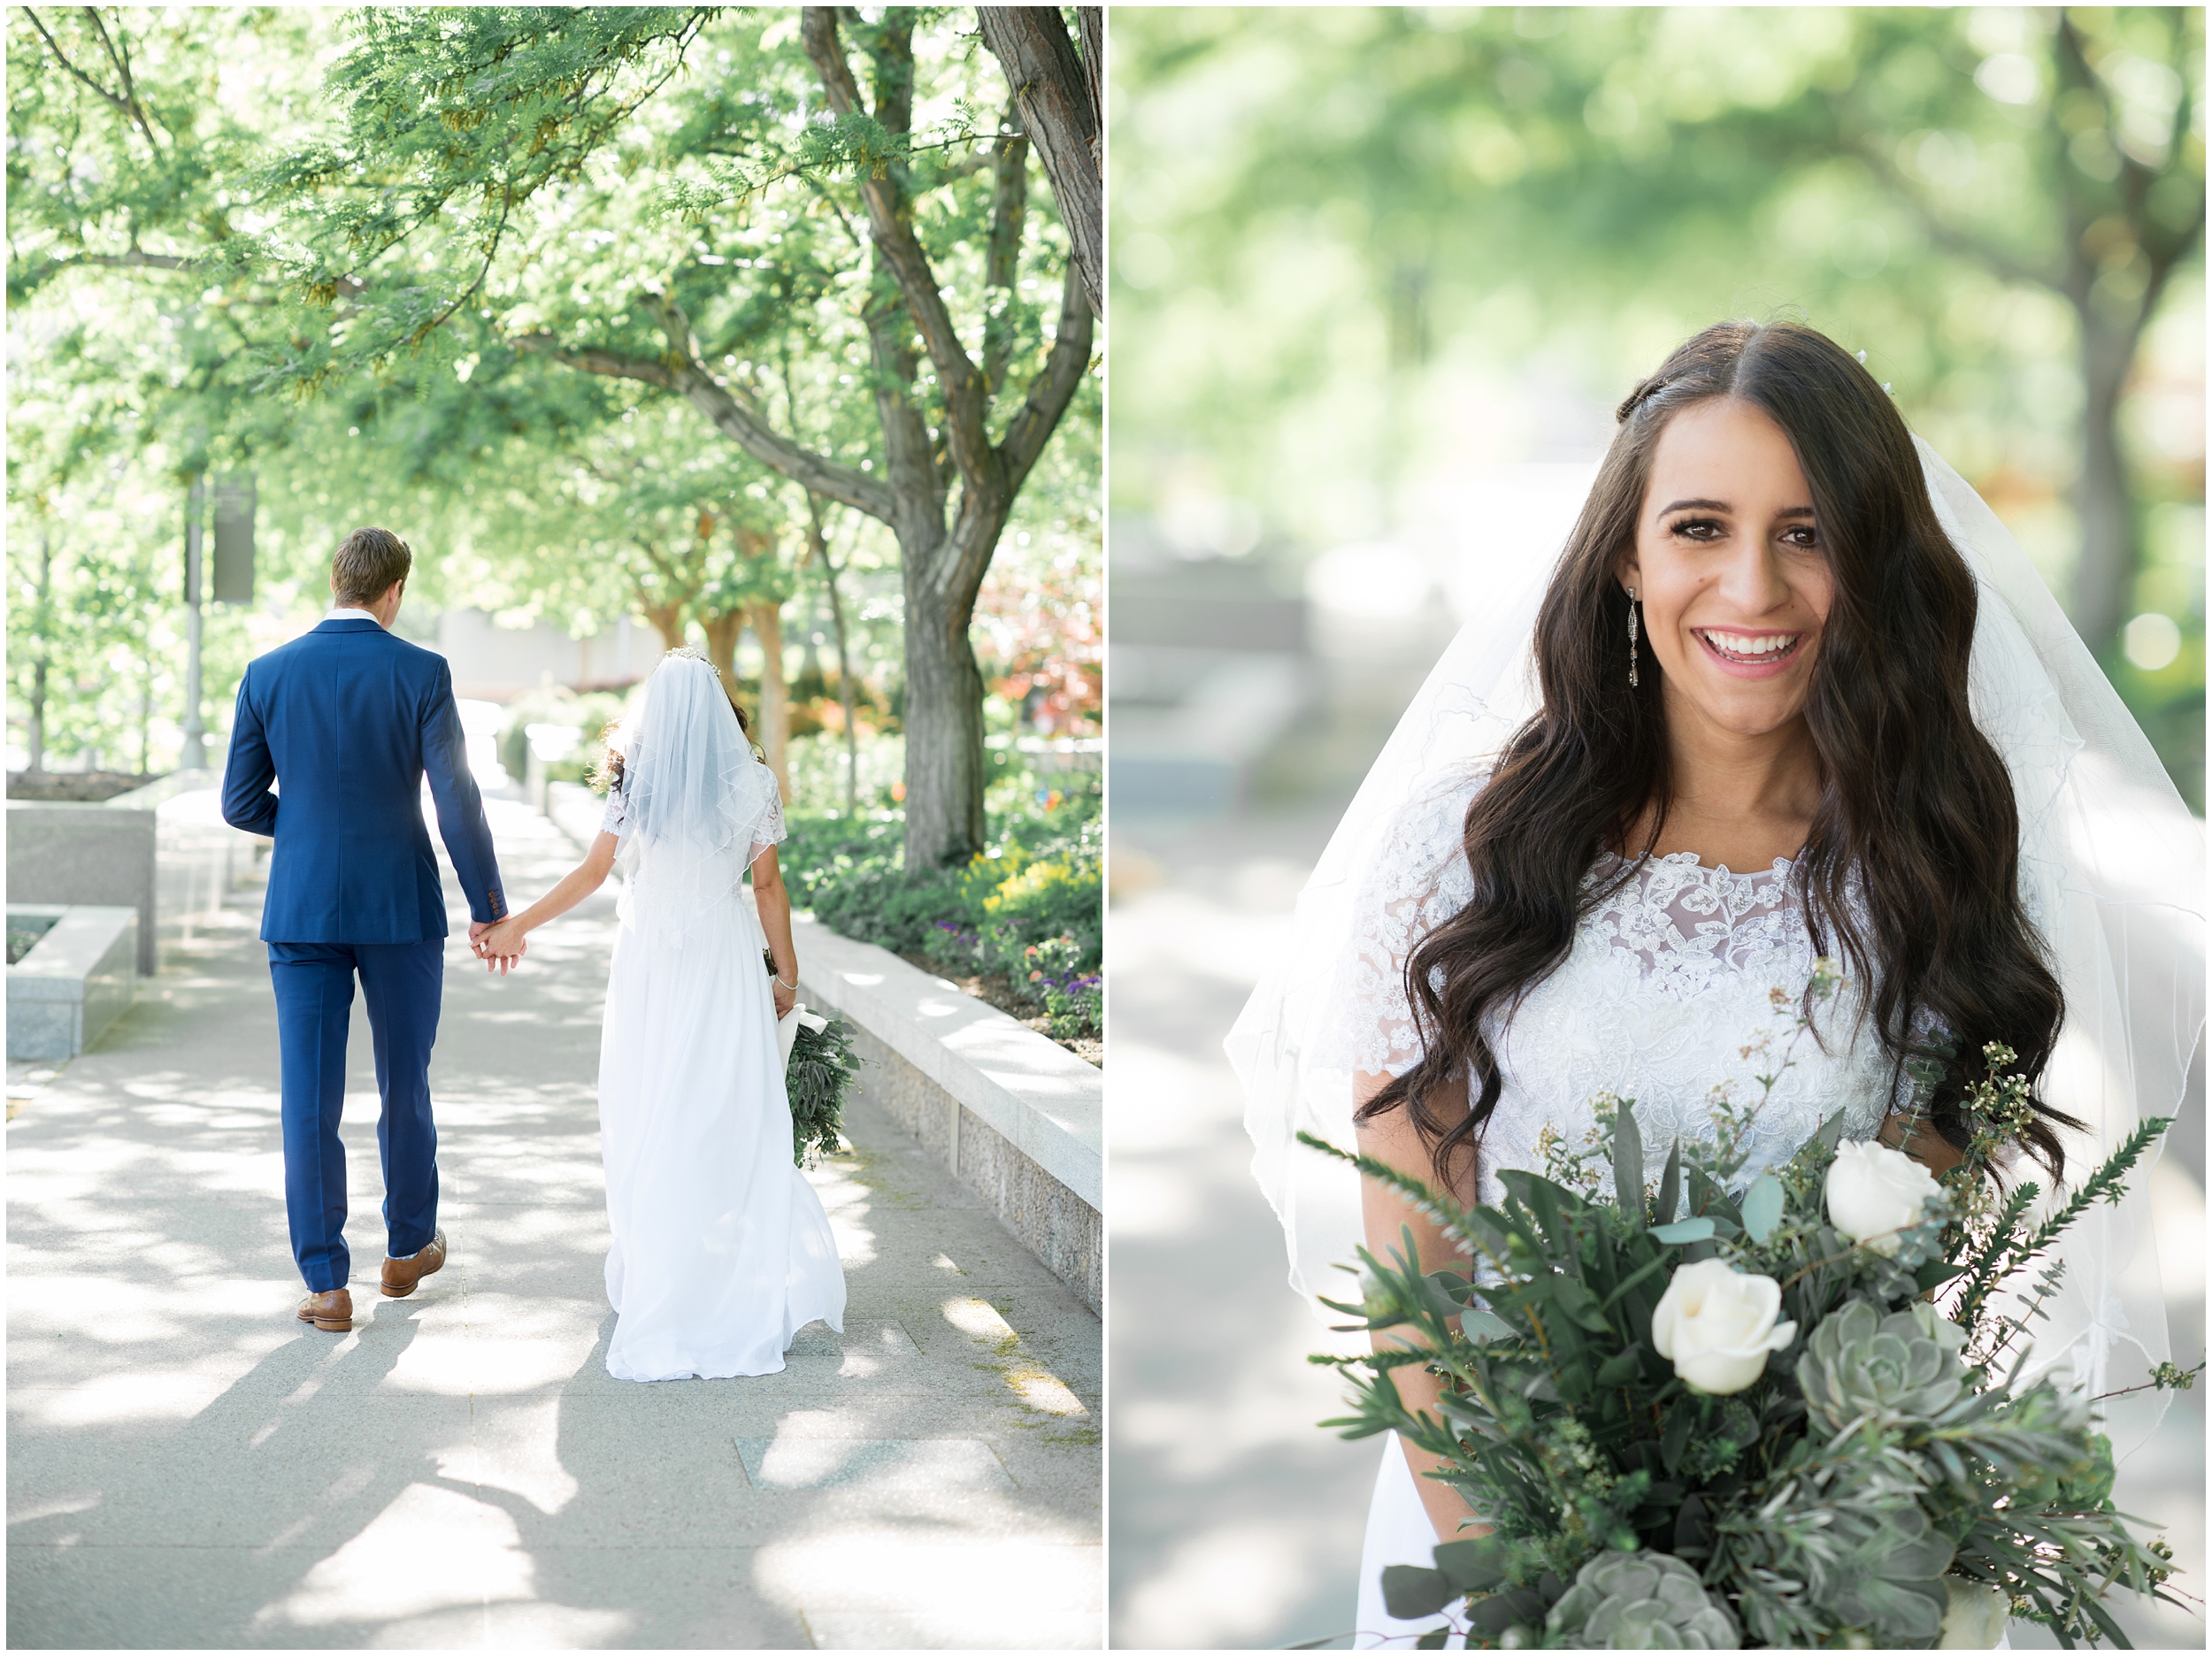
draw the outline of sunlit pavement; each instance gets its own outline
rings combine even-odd
[[[1288,1289],[1283,1233],[1251,1177],[1240,1091],[1219,1044],[1263,968],[1287,939],[1289,904],[1334,822],[1331,819],[1200,824],[1183,833],[1160,827],[1116,842],[1118,884],[1142,855],[1156,862],[1164,884],[1118,900],[1111,911],[1111,1053],[1117,1076],[1111,1112],[1112,1637],[1117,1647],[1279,1647],[1351,1629],[1361,1537],[1379,1450],[1374,1443],[1345,1444],[1315,1424],[1340,1412],[1344,1389],[1333,1373],[1304,1361],[1333,1339]]]
[[[845,1334],[814,1325],[774,1377],[637,1385],[606,1376],[605,1225],[595,1109],[598,1030],[614,912],[607,893],[536,934],[519,973],[493,980],[452,940],[434,1081],[449,1263],[407,1300],[381,1300],[375,1085],[365,1016],[355,1012],[347,1120],[355,1330],[333,1336],[299,1323],[281,1195],[274,1016],[253,890],[189,933],[171,927],[164,970],[91,1053],[23,1086],[9,1126],[9,1644],[18,1646],[1096,1647],[1101,1638],[1099,1321],[864,1097],[848,1126],[857,1148],[811,1174],[835,1224],[850,1291]],[[521,907],[573,863],[574,847],[518,801],[488,802],[511,899]]]
[[[1289,1292],[1281,1230],[1251,1178],[1240,1094],[1219,1044],[1263,968],[1288,939],[1290,906],[1341,809],[1337,801],[1195,824],[1118,820],[1114,878],[1126,893],[1111,908],[1113,1102],[1110,1138],[1113,1356],[1111,1631],[1116,1647],[1280,1647],[1350,1631],[1355,1617],[1357,1559],[1379,1450],[1372,1440],[1346,1445],[1315,1424],[1340,1412],[1344,1387],[1332,1372],[1303,1362],[1333,1338]],[[2202,1392],[2175,1399],[2158,1434],[2123,1467],[2116,1499],[2123,1510],[2165,1524],[2194,1614],[2162,1606],[2118,1605],[2116,1617],[2141,1649],[2204,1645],[2204,1420]],[[2176,1361],[2194,1362],[2203,1344],[2203,1195],[2177,1160],[2155,1170],[2153,1187]],[[2014,1648],[2054,1646],[2043,1629],[2014,1624]]]

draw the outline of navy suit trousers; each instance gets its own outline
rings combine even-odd
[[[387,1254],[400,1258],[419,1252],[434,1234],[439,1185],[427,1072],[442,1005],[443,939],[398,944],[268,943],[279,1024],[282,1129],[288,1222],[295,1256],[307,1287],[317,1293],[349,1285],[349,1255],[342,1233],[347,1213],[347,1183],[340,1127],[345,1086],[347,1044],[356,974],[359,977],[372,1034],[381,1107],[377,1136],[386,1190]]]

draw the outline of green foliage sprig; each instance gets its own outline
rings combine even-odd
[[[822,1031],[801,1027],[796,1035],[785,1077],[793,1124],[795,1162],[803,1169],[840,1148],[844,1105],[857,1085],[863,1061],[854,1048],[855,1028],[842,1017],[832,1017]]]

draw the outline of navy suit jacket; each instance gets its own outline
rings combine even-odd
[[[422,781],[427,776],[442,834],[475,921],[495,921],[507,914],[480,794],[470,773],[449,664],[442,656],[397,638],[369,618],[337,617],[250,663],[240,685],[224,782],[222,815],[232,826],[274,839],[261,936],[266,941],[365,944],[409,943],[445,939],[449,931],[440,872],[419,803]]]

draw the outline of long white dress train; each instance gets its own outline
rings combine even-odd
[[[760,924],[743,893],[733,889],[687,930],[680,950],[656,947],[626,913],[615,943],[604,1017],[598,1095],[611,1244],[604,1271],[608,1295],[618,1319],[605,1362],[611,1376],[639,1381],[779,1373],[796,1331],[818,1318],[841,1332],[846,1292],[833,1235],[820,1199],[793,1160],[791,1123]],[[602,829],[623,833],[623,799],[611,796]],[[755,838],[768,844],[784,837],[780,812]]]

